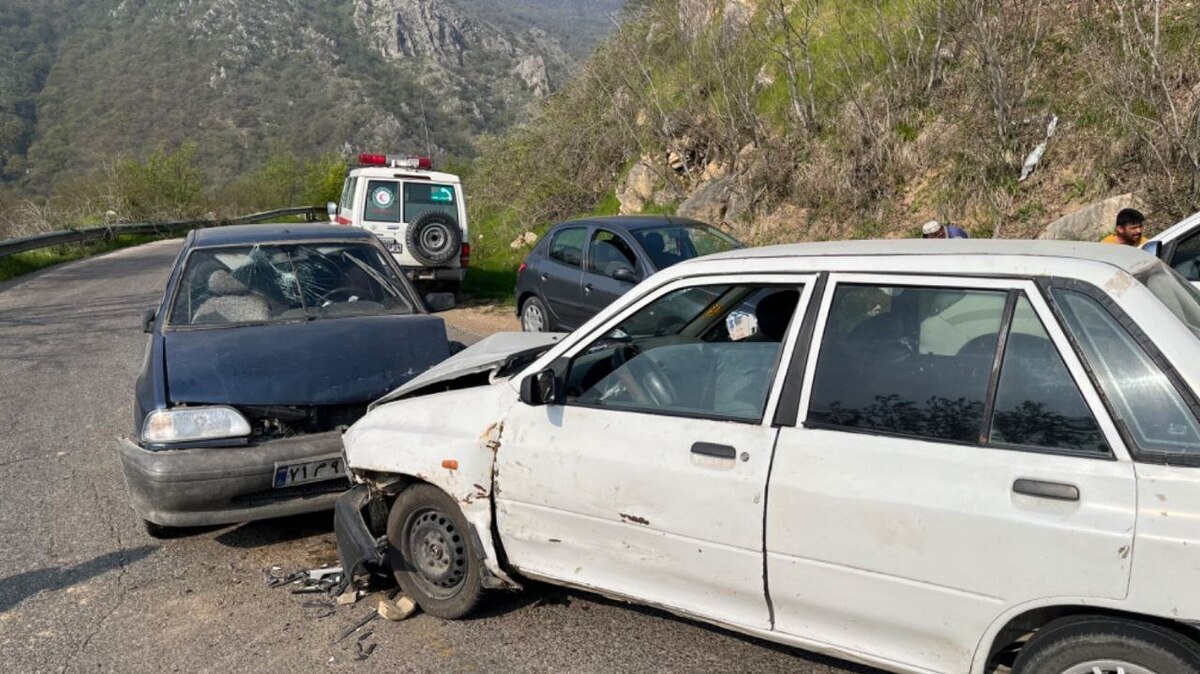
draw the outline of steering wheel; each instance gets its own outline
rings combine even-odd
[[[318,297],[318,303],[323,306],[327,303],[331,303],[335,301],[348,301],[362,292],[360,289],[346,286],[337,287],[326,292]],[[345,296],[342,300],[334,300],[340,294]]]
[[[642,351],[636,346],[631,344],[621,346],[614,350],[612,358],[613,369],[637,402],[664,407],[674,405],[678,399],[678,395],[670,380],[658,365],[648,358],[638,358]]]

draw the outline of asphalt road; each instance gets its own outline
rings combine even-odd
[[[540,585],[521,594],[496,596],[478,618],[452,623],[420,614],[399,624],[377,620],[336,644],[338,634],[374,608],[369,600],[335,609],[305,605],[318,597],[265,586],[262,569],[276,564],[290,570],[337,562],[329,513],[225,527],[163,542],[148,537],[128,505],[113,441],[130,430],[133,383],[147,342],[139,327],[141,310],[156,304],[179,244],[170,240],[64,265],[0,285],[0,662],[5,672],[288,672],[361,671],[536,672],[689,671],[868,672],[872,670],[748,638],[651,610]],[[376,646],[366,660],[356,660],[362,644]],[[452,329],[452,337],[469,342],[479,337]]]

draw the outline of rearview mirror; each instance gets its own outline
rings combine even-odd
[[[640,280],[634,271],[626,267],[619,267],[611,273],[611,277],[615,280],[628,283],[635,284]]]
[[[1161,259],[1163,251],[1161,241],[1150,241],[1142,246],[1142,250],[1156,257]]]
[[[144,333],[152,333],[156,315],[156,308],[147,308],[142,315],[142,327]]]
[[[331,201],[326,203],[326,209],[330,222],[335,222],[338,208],[337,203]]]
[[[557,379],[555,373],[552,369],[547,369],[527,376],[522,380],[520,388],[520,400],[524,403],[531,406],[539,406],[551,404],[557,402]]]
[[[456,302],[454,293],[450,292],[438,292],[434,293],[429,293],[425,295],[424,299],[427,306],[430,311],[435,313],[449,310],[455,308]]]

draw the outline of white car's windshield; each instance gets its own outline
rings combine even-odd
[[[1138,275],[1139,279],[1149,290],[1200,339],[1200,291],[1175,271],[1163,264],[1157,264],[1148,272]]]

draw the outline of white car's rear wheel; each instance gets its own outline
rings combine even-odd
[[[1154,624],[1111,616],[1075,616],[1054,621],[1039,630],[1019,654],[1013,668],[1014,674],[1171,674],[1200,671],[1200,645],[1182,634]]]

